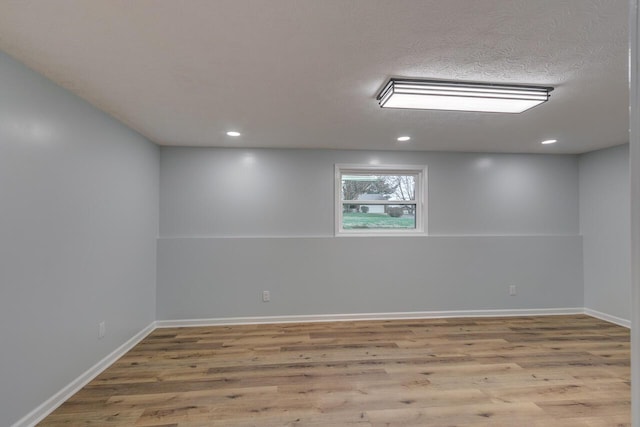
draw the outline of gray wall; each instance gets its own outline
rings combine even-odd
[[[156,240],[158,227],[158,148],[111,118],[0,52],[0,340],[0,425],[10,425],[29,412],[145,327],[155,319]],[[102,341],[97,338],[99,321],[106,321],[107,335]]]
[[[161,176],[160,233],[162,237],[332,236],[334,232],[334,163],[426,164],[428,168],[429,234],[448,235],[577,235],[579,230],[578,211],[578,173],[577,160],[574,156],[401,152],[340,151],[333,150],[229,149],[162,147],[161,152]]]
[[[421,311],[431,310],[541,308],[583,307],[581,248],[578,214],[578,165],[576,156],[507,155],[307,150],[260,150],[165,147],[161,149],[160,206],[160,236],[158,247],[157,319],[213,318],[237,316]],[[334,237],[334,163],[368,163],[373,161],[383,164],[427,164],[429,180],[429,237]],[[272,302],[260,302],[260,290],[272,290]],[[509,285],[518,285],[518,295],[510,298],[506,293]]]
[[[631,294],[630,261],[630,192],[629,169],[629,149],[628,144],[583,155],[579,157],[580,185],[580,227],[583,238],[583,248],[585,307],[627,320],[631,319],[630,298]]]
[[[564,308],[582,307],[581,258],[581,240],[579,236],[515,237],[474,237],[269,238],[224,239],[220,238],[186,239],[160,239],[159,246],[158,319],[214,318],[256,316],[379,313],[454,310]],[[261,303],[261,290],[271,290],[271,303]],[[518,286],[518,296],[509,296],[507,290],[511,284]]]

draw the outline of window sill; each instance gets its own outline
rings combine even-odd
[[[335,233],[335,237],[425,237],[429,235],[425,232],[410,232],[412,233],[392,232],[355,232],[350,233],[348,232],[342,232],[338,233]]]

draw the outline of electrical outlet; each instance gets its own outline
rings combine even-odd
[[[509,295],[511,296],[513,296],[517,295],[516,285],[510,285],[509,288]]]
[[[107,322],[103,321],[99,323],[99,325],[98,338],[101,339],[105,337],[106,333],[106,323]]]
[[[270,291],[266,291],[266,290],[262,292],[262,298],[263,302],[269,302],[270,300]]]

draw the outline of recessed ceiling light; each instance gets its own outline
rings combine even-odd
[[[229,136],[236,137],[241,135],[240,132],[234,131],[229,131],[225,133]]]
[[[555,143],[558,141],[555,139],[548,139],[550,140],[545,140],[541,142],[541,144],[546,145]]]
[[[404,142],[408,141],[412,138],[409,136],[401,136],[397,138],[397,141]]]
[[[377,97],[380,107],[389,108],[424,109],[462,111],[485,112],[520,113],[527,110],[548,100],[552,87],[501,84],[430,80],[404,79],[390,79]]]

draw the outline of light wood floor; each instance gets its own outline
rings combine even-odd
[[[584,315],[568,316],[380,321],[158,329],[43,421],[42,426],[282,426],[563,426],[628,426],[630,421],[630,369],[629,330]]]

